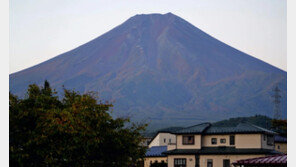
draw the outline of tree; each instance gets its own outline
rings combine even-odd
[[[10,166],[110,166],[133,166],[144,157],[146,151],[145,147],[140,146],[142,139],[141,134],[147,125],[131,123],[129,119],[125,118],[112,118],[109,111],[112,104],[98,100],[96,94],[92,92],[81,95],[77,92],[64,89],[64,95],[60,101],[55,91],[53,92],[47,80],[42,88],[34,84],[29,86],[25,99],[20,99],[16,96],[10,93],[9,96],[10,131],[9,135],[10,139],[10,144],[9,148],[10,154]]]
[[[283,120],[273,119],[272,122],[272,129],[277,132],[282,136],[287,137],[287,120]]]

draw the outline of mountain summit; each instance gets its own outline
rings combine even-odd
[[[237,116],[248,116],[256,114],[273,115],[273,105],[271,97],[273,87],[278,84],[282,91],[282,112],[286,117],[287,87],[287,73],[258,59],[239,51],[212,37],[181,18],[171,13],[163,14],[136,15],[108,32],[89,42],[72,50],[32,67],[10,75],[10,92],[23,96],[28,85],[33,83],[42,84],[46,78],[60,93],[63,85],[67,88],[82,92],[91,91],[97,91],[102,99],[114,101],[114,116],[130,116],[136,120],[149,120],[153,126],[188,125],[206,121],[215,121]]]

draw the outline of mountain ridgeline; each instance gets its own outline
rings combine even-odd
[[[207,121],[216,121],[233,117],[260,114],[273,116],[272,90],[277,84],[281,90],[281,109],[283,117],[286,117],[287,91],[287,73],[277,68],[227,45],[207,34],[183,19],[171,13],[165,14],[151,14],[134,16],[115,28],[93,40],[68,52],[62,54],[42,63],[9,76],[11,92],[20,96],[24,96],[28,85],[34,83],[41,85],[46,79],[50,82],[52,87],[61,92],[63,84],[67,89],[74,89],[82,93],[89,91],[96,91],[102,99],[114,101],[113,116],[130,116],[132,120],[149,122],[151,126],[160,128],[170,126],[185,126]]]

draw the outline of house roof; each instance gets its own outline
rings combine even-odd
[[[166,151],[167,151],[167,146],[154,146],[150,148],[149,148],[146,153],[145,156],[148,157],[165,157],[166,155],[162,153]]]
[[[273,134],[277,134],[274,132],[269,130],[249,123],[241,123],[234,127],[216,127],[212,126],[208,128],[205,132],[207,134],[216,134],[233,133],[262,133]]]
[[[287,138],[277,135],[276,134],[274,141],[278,143],[287,143]]]
[[[257,166],[262,165],[266,165],[270,166],[275,165],[277,166],[283,164],[281,165],[286,165],[287,163],[287,155],[285,154],[279,154],[281,155],[276,155],[265,157],[254,158],[248,159],[239,160],[234,162],[233,164],[236,165],[255,165]]]
[[[178,134],[185,134],[200,133],[204,132],[204,130],[210,126],[212,125],[209,123],[201,123],[203,124],[199,124],[185,128],[178,130],[174,132],[171,133]]]
[[[273,134],[277,134],[274,132],[261,127],[248,123],[241,123],[234,127],[225,127],[213,126],[212,124],[208,123],[202,123],[204,124],[200,124],[185,128],[174,132],[174,134],[217,134],[242,133],[240,134],[258,133]]]
[[[279,154],[280,152],[274,150],[264,149],[237,149],[234,147],[203,147],[200,149],[176,149],[167,151],[162,154],[171,155],[183,155],[194,154],[209,155],[213,155],[213,154],[217,155],[221,154],[226,155],[226,154],[230,155],[247,154]]]

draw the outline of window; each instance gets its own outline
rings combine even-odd
[[[263,140],[266,141],[266,135],[263,135]]]
[[[207,167],[213,167],[213,160],[212,159],[208,159],[207,162]]]
[[[183,145],[194,145],[194,136],[193,135],[191,136],[183,136]]]
[[[166,138],[164,138],[164,143],[166,143]]]
[[[280,146],[278,144],[278,149],[280,149]]]
[[[274,145],[274,136],[272,135],[268,135],[267,138],[267,145],[272,145],[270,146]]]
[[[213,138],[212,137],[211,142],[213,145],[217,144],[217,138]]]
[[[228,159],[224,159],[223,162],[223,167],[230,167],[230,160]]]
[[[169,143],[171,143],[171,139],[169,139]]]
[[[232,135],[230,137],[230,145],[235,145],[235,137],[236,136]]]
[[[220,139],[220,143],[226,143],[226,139],[225,138],[221,138],[223,139]]]
[[[174,161],[174,167],[186,167],[186,159],[184,158],[175,158]]]

